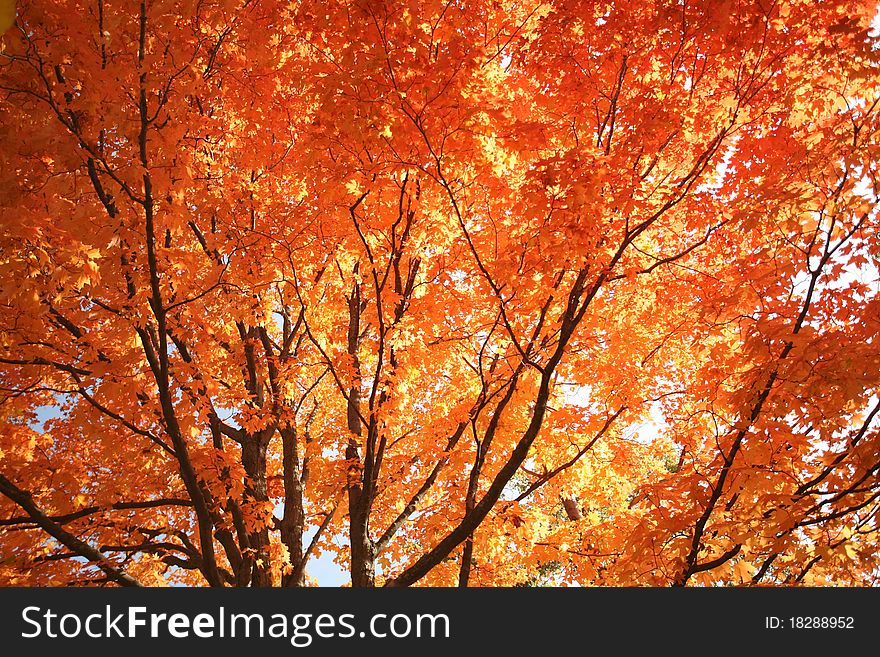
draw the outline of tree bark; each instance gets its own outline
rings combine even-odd
[[[348,468],[349,533],[351,552],[350,574],[352,587],[373,587],[375,579],[375,548],[369,536],[369,519],[370,501],[365,491],[364,470],[358,447],[359,439],[362,434],[362,425],[360,411],[360,366],[357,352],[360,337],[361,292],[359,283],[354,285],[349,305],[348,352],[352,358],[355,374],[354,381],[349,391],[347,406],[347,414],[348,428],[350,433],[346,453]]]
[[[246,437],[242,444],[242,461],[247,477],[245,484],[245,499],[250,502],[259,503],[269,502],[266,475],[267,448],[269,440],[264,431],[254,435]],[[263,526],[255,530],[249,531],[248,535],[252,554],[252,566],[250,580],[250,584],[255,587],[267,587],[272,585],[270,565],[269,544],[269,535],[267,526]]]
[[[296,427],[288,426],[280,431],[282,439],[282,461],[285,496],[284,512],[280,527],[281,539],[288,551],[292,571],[282,576],[282,585],[286,587],[302,587],[305,582],[305,565],[303,555],[303,529],[305,520],[303,506],[303,489],[300,474],[301,469],[298,448]]]

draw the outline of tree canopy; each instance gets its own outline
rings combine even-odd
[[[880,571],[880,347],[880,218],[880,53],[874,0],[401,0],[18,0],[16,22],[0,38],[0,581],[7,585],[124,585],[297,586],[313,584],[306,568],[315,555],[332,553],[356,586],[872,584]]]

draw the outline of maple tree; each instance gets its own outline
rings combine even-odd
[[[877,582],[880,497],[878,236],[880,65],[874,1],[726,0],[577,2],[570,0],[279,2],[272,0],[19,0],[16,21],[0,41],[0,578],[3,585],[307,585],[309,559],[327,552],[349,571],[353,586],[568,584],[595,585],[868,584]]]

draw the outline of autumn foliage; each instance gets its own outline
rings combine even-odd
[[[874,0],[609,0],[351,0],[18,0],[16,23],[0,39],[0,579],[4,585],[310,585],[309,560],[329,552],[357,585],[867,585],[880,574],[880,350],[879,346],[880,49]]]

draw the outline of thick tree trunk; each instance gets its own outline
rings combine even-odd
[[[472,566],[473,552],[473,533],[466,539],[462,554],[459,575],[458,587],[467,587],[468,585]]]
[[[375,583],[375,549],[369,537],[369,527],[368,518],[363,506],[363,498],[359,490],[352,488],[349,493],[350,515],[351,568],[352,587],[373,587]]]
[[[242,444],[242,461],[247,477],[245,484],[245,500],[249,502],[264,503],[268,501],[268,494],[266,476],[266,459],[268,443],[268,437],[261,433],[246,437]],[[250,584],[255,587],[267,587],[272,585],[270,564],[268,528],[264,526],[254,531],[249,532],[248,536],[252,552]]]
[[[479,483],[479,479],[484,459],[485,451],[485,447],[483,442],[477,441],[477,451],[471,471],[465,503],[465,516],[471,513],[476,505],[476,501]],[[467,587],[469,582],[470,575],[472,568],[474,540],[473,532],[466,539],[462,554],[459,575],[458,587]]]
[[[288,551],[292,571],[282,576],[282,585],[286,587],[302,587],[305,582],[305,565],[303,555],[303,531],[305,520],[303,506],[303,488],[300,476],[301,470],[298,448],[296,428],[290,426],[280,431],[282,439],[282,461],[285,496],[284,512],[280,527],[281,539]]]
[[[369,520],[370,502],[364,480],[364,470],[359,451],[359,439],[362,434],[362,426],[360,410],[360,366],[358,356],[358,347],[360,336],[360,323],[361,299],[360,286],[356,284],[349,300],[348,353],[352,356],[355,375],[353,384],[349,390],[347,409],[347,422],[350,433],[346,453],[346,459],[348,463],[348,489],[350,553],[351,559],[350,568],[352,587],[374,587],[375,570],[374,566],[375,548],[369,536]]]

